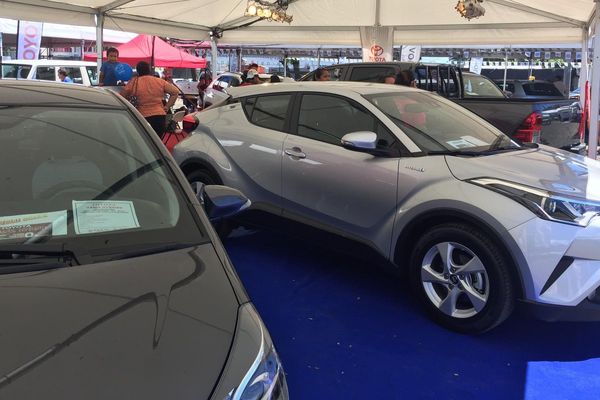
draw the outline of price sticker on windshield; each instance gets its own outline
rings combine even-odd
[[[67,235],[66,223],[67,217],[67,210],[64,211],[41,213],[6,216],[0,217],[0,240],[15,239],[25,239],[40,236]]]
[[[89,201],[74,201],[72,203],[74,219],[74,226],[76,234],[86,234],[119,230],[139,228],[140,226],[135,210],[134,205],[132,201],[103,201],[99,200]]]

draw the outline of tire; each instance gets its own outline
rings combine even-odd
[[[209,171],[205,169],[197,169],[187,174],[186,177],[188,181],[193,187],[195,183],[199,182],[207,185],[218,185],[222,184],[221,180],[214,174]],[[234,228],[235,224],[230,220],[222,220],[224,219],[212,222],[213,227],[221,239],[226,239]]]
[[[410,257],[409,276],[411,287],[428,314],[435,322],[451,330],[462,333],[475,334],[482,333],[496,327],[510,315],[515,305],[515,287],[509,272],[509,266],[501,250],[490,237],[477,228],[461,223],[451,223],[434,227],[424,233],[418,240]],[[450,263],[442,261],[441,254],[449,255]]]

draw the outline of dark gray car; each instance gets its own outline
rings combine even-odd
[[[287,388],[283,371],[270,336],[244,290],[202,207],[203,202],[209,216],[223,217],[247,206],[248,200],[238,192],[225,187],[198,187],[197,197],[147,123],[124,99],[109,91],[58,84],[0,81],[0,185],[0,355],[0,399],[88,399],[92,398],[167,399],[288,399]]]

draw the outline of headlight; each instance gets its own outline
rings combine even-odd
[[[214,399],[233,400],[288,400],[288,391],[284,373],[282,366],[267,330],[251,304],[244,304],[240,309],[235,339],[231,354],[216,392]]]
[[[470,180],[470,182],[490,189],[509,197],[520,203],[542,218],[554,221],[567,223],[580,226],[587,226],[591,218],[600,213],[600,203],[571,198],[546,191],[515,183],[496,179],[484,178]]]

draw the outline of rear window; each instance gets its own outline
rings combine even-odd
[[[522,85],[524,91],[526,95],[531,96],[542,96],[563,97],[562,93],[558,89],[554,84],[550,83],[538,82],[528,83]]]
[[[291,94],[285,94],[283,95],[273,95],[249,98],[244,101],[243,105],[246,114],[251,123],[266,128],[281,131],[283,130],[288,109],[291,98]]]
[[[377,66],[373,67],[353,67],[350,78],[351,81],[368,82],[383,82],[383,79],[388,75],[396,75],[396,70],[392,67],[382,67]]]

